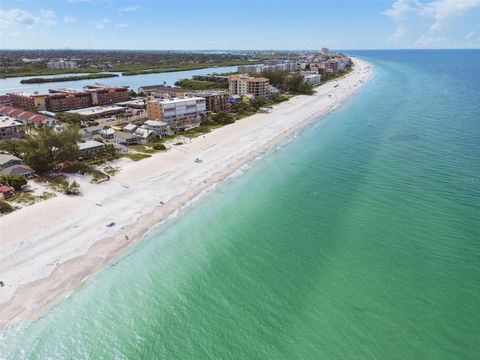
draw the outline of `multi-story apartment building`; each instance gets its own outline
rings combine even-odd
[[[17,93],[10,93],[6,94],[9,96],[12,106],[26,110],[46,110],[46,106],[45,97],[49,94],[30,93],[21,92]]]
[[[205,99],[201,97],[189,97],[170,99],[156,99],[151,96],[147,97],[147,111],[149,120],[161,120],[167,123],[171,129],[181,129],[190,128],[199,125],[201,121],[205,119],[206,103]]]
[[[239,65],[238,68],[238,72],[241,74],[258,74],[262,72],[264,68],[264,65],[260,64],[254,64],[250,65]]]
[[[43,94],[15,93],[8,94],[14,106],[20,108],[27,110],[47,110],[53,112],[65,111],[93,106],[112,104],[117,102],[121,102],[129,100],[130,96],[127,86],[112,87],[98,84],[86,86],[84,90],[62,89],[50,89],[48,94]]]
[[[48,90],[51,92],[45,97],[46,107],[47,110],[53,112],[59,112],[88,107],[92,105],[91,94],[87,92],[83,91],[79,91],[68,89],[59,89],[57,90]]]
[[[212,91],[203,91],[195,93],[196,96],[204,98],[206,103],[206,111],[212,112],[216,112],[223,111],[227,110],[229,93],[225,91],[210,90]]]
[[[264,98],[269,95],[269,79],[262,77],[251,77],[244,75],[233,75],[229,77],[229,93],[232,95],[245,95],[250,94],[256,97],[260,97]]]
[[[85,91],[91,93],[92,99],[92,105],[106,105],[129,100],[130,94],[128,90],[128,86],[118,86],[112,87],[99,84],[89,85],[85,87]]]
[[[23,128],[24,126],[22,123],[9,116],[0,116],[0,140],[14,139],[18,139],[23,138],[24,134]]]
[[[304,81],[315,86],[316,86],[321,84],[321,75],[319,74],[305,73],[304,76]]]

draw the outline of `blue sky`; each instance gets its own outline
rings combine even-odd
[[[322,0],[299,1],[289,0],[278,1],[228,0],[219,1],[107,0],[1,0],[0,5],[0,48],[75,48],[98,49],[317,49],[324,47],[339,49],[428,48],[480,48],[480,0],[375,0],[371,1],[351,0],[326,1]]]

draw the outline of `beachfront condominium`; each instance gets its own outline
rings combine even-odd
[[[233,75],[229,77],[229,93],[232,95],[252,95],[256,97],[266,98],[269,94],[269,79],[262,77],[251,77],[244,75]]]
[[[228,106],[228,99],[229,95],[227,91],[213,90],[207,90],[203,91],[197,92],[195,94],[196,96],[204,98],[206,103],[206,111],[213,112],[226,111]]]
[[[160,120],[165,122],[173,129],[187,129],[198,125],[205,119],[206,103],[205,98],[199,97],[186,97],[170,99],[159,99],[149,96],[147,99],[147,111],[149,120]]]
[[[41,94],[35,93],[10,93],[8,94],[14,106],[26,110],[47,110],[53,112],[57,112],[83,108],[98,105],[106,105],[129,100],[130,94],[128,90],[128,86],[107,86],[99,84],[86,86],[83,90],[63,89],[50,89],[48,93]]]

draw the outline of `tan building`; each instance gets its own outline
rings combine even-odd
[[[7,94],[9,97],[13,106],[22,109],[31,111],[35,111],[46,110],[46,103],[45,99],[48,94],[30,93],[20,92],[22,93],[11,93]]]
[[[149,120],[161,120],[167,123],[171,129],[182,128],[189,128],[197,125],[205,119],[206,103],[205,99],[201,97],[189,97],[170,99],[156,99],[152,97],[147,97],[147,111]]]
[[[219,91],[214,90],[210,91],[203,91],[195,93],[196,96],[204,98],[206,103],[206,111],[212,112],[216,112],[223,111],[227,110],[229,93],[225,91]]]
[[[241,95],[239,96],[250,94],[256,97],[267,97],[269,94],[269,79],[262,77],[251,77],[244,75],[233,75],[229,77],[229,93],[232,95]]]

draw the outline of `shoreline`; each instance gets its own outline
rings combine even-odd
[[[197,138],[184,145],[172,147],[168,152],[136,163],[129,162],[122,166],[122,170],[108,182],[94,186],[81,179],[82,195],[77,198],[63,196],[30,206],[1,218],[0,277],[7,285],[0,289],[0,328],[25,320],[35,318],[55,304],[73,290],[78,289],[89,276],[105,267],[111,260],[119,256],[129,247],[141,241],[154,226],[168,220],[171,215],[193,202],[211,187],[231,176],[243,166],[254,160],[296,132],[324,116],[363,87],[373,72],[372,66],[364,61],[353,58],[355,67],[351,73],[316,88],[317,93],[311,96],[298,96],[277,106],[269,114],[256,114]],[[110,220],[119,224],[113,229],[104,227]],[[201,165],[193,162],[197,157],[205,160]]]

